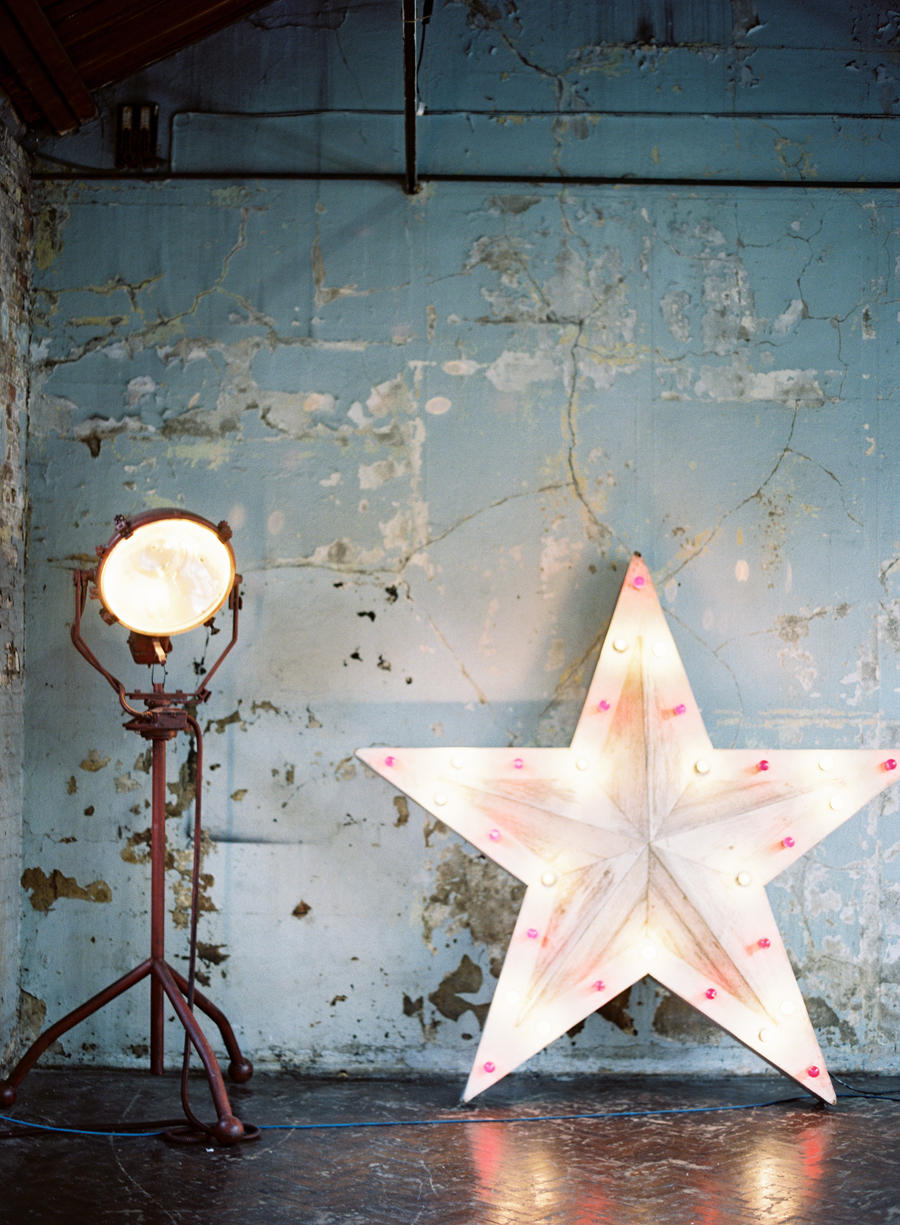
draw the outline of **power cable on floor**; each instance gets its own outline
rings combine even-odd
[[[355,1129],[494,1124],[523,1124],[547,1122],[604,1120],[622,1118],[644,1118],[744,1111],[799,1103],[814,1104],[811,1098],[794,1096],[740,1104],[552,1114],[501,1116],[458,1116],[419,1119],[381,1120],[355,1120],[344,1122],[301,1122],[258,1125],[260,1131],[351,1130]],[[0,1115],[0,1121],[18,1127],[50,1132],[112,1138],[143,1138],[159,1136],[170,1129],[173,1119],[149,1125],[153,1130],[93,1130],[42,1124]],[[837,1094],[838,1099],[866,1098],[900,1103],[900,1098],[891,1091],[862,1090],[834,1076],[833,1080],[849,1091]],[[15,1133],[0,1134],[0,1138],[13,1138]]]

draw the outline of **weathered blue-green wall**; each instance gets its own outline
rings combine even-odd
[[[41,189],[29,467],[30,495],[27,829],[23,985],[55,1015],[145,955],[148,774],[142,742],[118,728],[113,694],[70,649],[71,570],[107,538],[113,513],[176,503],[231,522],[246,594],[240,645],[216,679],[208,709],[203,971],[257,1061],[324,1069],[465,1069],[516,912],[517,884],[352,761],[362,743],[562,744],[568,742],[628,555],[646,555],[716,745],[900,744],[897,478],[898,196],[891,190],[433,182],[410,198],[393,182],[266,182],[240,178],[185,182],[49,182]],[[659,136],[647,149],[619,126],[617,157],[632,151],[639,174],[692,175],[707,126],[692,111],[776,113],[826,109],[820,82],[829,65],[857,89],[845,104],[863,117],[833,178],[857,178],[864,140],[893,138],[896,68],[883,27],[852,10],[830,23],[757,14],[744,4],[692,6],[714,29],[674,31],[668,48],[626,29],[601,32],[597,7],[541,6],[438,5],[423,57],[423,96],[432,109],[479,111],[467,139],[478,172],[505,171],[525,117],[500,122],[498,109],[658,112]],[[770,893],[831,1064],[897,1069],[899,939],[897,802],[889,793],[778,880]],[[173,110],[279,111],[317,91],[325,108],[399,106],[398,32],[393,6],[336,7],[314,32],[305,6],[278,3],[204,51],[155,68],[131,93],[166,83]],[[543,1069],[759,1067],[730,1041],[648,983],[533,1061]],[[177,168],[301,169],[333,146],[321,125],[305,147],[294,129],[273,137],[270,119],[174,122]],[[137,993],[63,1041],[67,1059],[129,1063],[146,1045],[146,1007]],[[565,114],[519,146],[531,169],[605,174],[592,127]],[[171,761],[172,956],[183,955],[191,777],[183,746]],[[728,176],[809,178],[832,119],[809,120],[806,162],[770,114],[766,149]],[[186,684],[206,644],[182,638],[171,659],[171,682]],[[120,638],[91,615],[87,629],[96,648],[126,671]],[[81,161],[104,144],[98,127],[69,146]],[[426,136],[423,163],[447,154]]]

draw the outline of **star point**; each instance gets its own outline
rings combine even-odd
[[[465,1101],[483,1091],[635,982],[649,975],[819,1098],[835,1101],[830,1078],[765,892],[765,885],[897,778],[897,750],[718,750],[712,746],[648,571],[637,553],[628,568],[571,743],[567,748],[370,748],[357,751],[365,763],[523,882],[526,889],[464,1095]]]

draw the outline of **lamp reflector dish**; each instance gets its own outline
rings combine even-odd
[[[134,527],[130,535],[115,541],[102,561],[97,578],[100,597],[105,607],[126,627],[140,634],[159,637],[185,632],[209,620],[226,601],[234,581],[235,563],[230,546],[220,539],[212,525],[195,518],[162,516]]]

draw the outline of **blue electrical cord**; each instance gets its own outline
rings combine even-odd
[[[601,1120],[619,1118],[640,1118],[742,1111],[810,1101],[808,1097],[787,1097],[743,1104],[597,1112],[584,1112],[511,1117],[481,1116],[391,1120],[359,1120],[347,1122],[315,1123],[259,1124],[259,1131],[300,1131],[488,1124],[519,1124],[560,1121]],[[35,1123],[0,1114],[0,1121],[17,1126],[49,1132],[111,1138],[144,1138],[162,1135],[170,1128],[171,1122],[155,1130],[139,1131],[89,1130]],[[859,1090],[836,1077],[831,1077],[850,1092],[837,1094],[838,1098],[869,1098],[898,1102],[900,1098],[889,1092]]]

